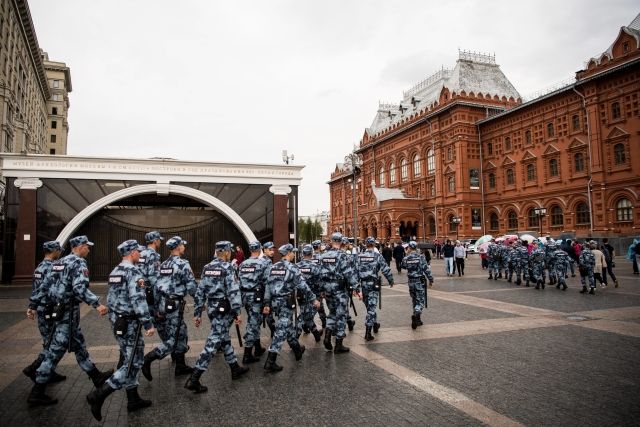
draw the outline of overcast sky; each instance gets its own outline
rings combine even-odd
[[[168,157],[185,160],[280,163],[283,148],[295,155],[294,164],[305,165],[300,193],[300,214],[306,215],[329,209],[328,180],[333,169],[358,142],[374,117],[379,101],[398,102],[405,90],[442,67],[453,68],[460,49],[496,54],[496,62],[523,97],[572,77],[587,59],[604,51],[614,40],[621,26],[629,24],[640,11],[637,1],[618,0],[512,1],[301,1],[239,1],[29,0],[39,44],[53,60],[65,62],[71,69],[69,154],[101,156]]]

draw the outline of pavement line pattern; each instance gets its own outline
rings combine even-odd
[[[522,426],[524,425],[483,405],[471,399],[457,390],[444,386],[429,379],[414,371],[400,365],[367,348],[363,345],[356,345],[351,348],[351,351],[376,366],[418,389],[474,418],[487,425],[492,426]]]

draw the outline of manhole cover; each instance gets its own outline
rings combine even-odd
[[[584,316],[576,315],[570,315],[566,317],[568,318],[567,319],[571,321],[581,321],[588,320],[588,318]]]

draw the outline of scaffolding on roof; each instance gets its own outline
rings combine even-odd
[[[408,90],[403,92],[403,97],[406,98],[415,94],[428,87],[438,81],[442,79],[446,79],[450,77],[452,70],[450,69],[445,69],[443,65],[441,69],[425,79],[421,81]]]

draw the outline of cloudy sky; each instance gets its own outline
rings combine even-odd
[[[620,0],[510,1],[364,1],[331,0],[317,1],[285,0],[276,1],[140,0],[28,0],[40,45],[52,59],[65,62],[71,67],[72,84],[68,154],[104,156],[167,157],[185,160],[280,163],[283,148],[295,155],[294,163],[306,166],[300,194],[300,214],[309,214],[328,209],[328,178],[335,165],[354,147],[373,120],[379,101],[399,102],[402,92],[442,67],[453,68],[460,49],[494,53],[504,73],[524,97],[573,76],[587,59],[605,50],[617,35],[620,27],[629,23],[640,11],[637,1]]]

